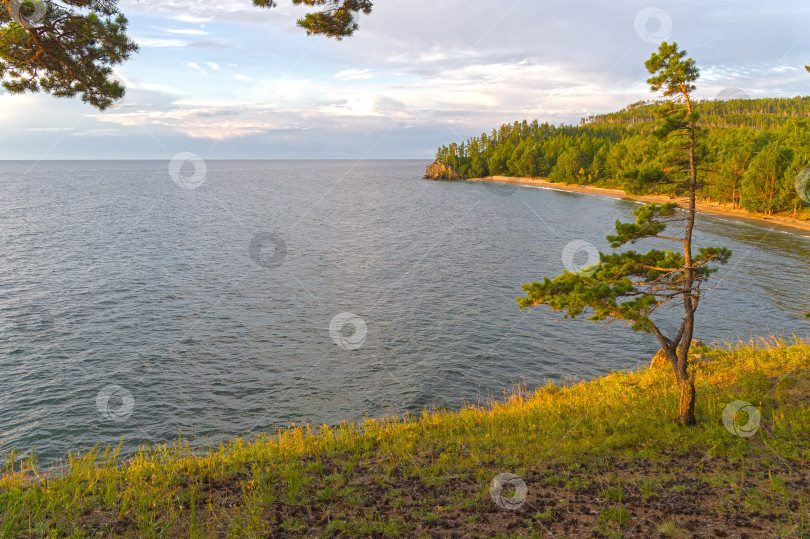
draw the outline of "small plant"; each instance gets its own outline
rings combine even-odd
[[[621,502],[622,496],[622,492],[621,487],[609,487],[602,491],[602,496],[606,499],[617,502]]]
[[[579,477],[572,477],[566,481],[565,488],[573,492],[587,488],[589,486],[589,482]]]
[[[546,484],[549,486],[555,486],[561,483],[563,481],[562,480],[559,476],[555,474],[550,476],[546,478]]]
[[[282,522],[281,527],[283,529],[290,532],[300,531],[303,527],[302,519],[297,517],[293,517]]]
[[[685,532],[672,517],[668,517],[663,520],[657,525],[656,530],[658,533],[666,537],[677,538],[683,536]]]
[[[620,526],[626,523],[631,516],[629,512],[622,507],[618,507],[612,507],[604,509],[600,514],[600,520],[604,522],[611,522],[619,525]]]
[[[540,521],[546,522],[550,521],[554,519],[554,515],[552,511],[548,510],[548,511],[536,513],[533,518]]]
[[[337,490],[331,487],[326,487],[315,492],[315,497],[316,501],[322,504],[329,504],[335,502],[339,498],[339,494]]]
[[[654,479],[642,478],[636,481],[638,487],[645,499],[649,499],[653,497],[653,496],[657,496],[661,488],[661,481]]]

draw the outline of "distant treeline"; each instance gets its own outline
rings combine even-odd
[[[440,147],[435,157],[466,177],[494,176],[547,177],[549,181],[620,188],[631,194],[668,193],[666,185],[651,186],[640,178],[655,177],[672,164],[664,162],[668,153],[659,139],[651,134],[655,127],[654,103],[639,102],[618,112],[585,118],[580,126],[540,124],[536,121],[515,122],[460,143]],[[767,213],[786,211],[795,212],[805,204],[796,192],[795,181],[801,171],[810,166],[810,96],[788,99],[738,99],[727,101],[701,101],[695,109],[701,113],[701,126],[707,131],[702,140],[700,181],[705,184],[699,195],[704,199],[727,203],[752,211]]]

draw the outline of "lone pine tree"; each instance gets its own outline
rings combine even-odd
[[[600,255],[599,263],[578,273],[566,272],[556,278],[522,285],[527,297],[516,298],[521,308],[544,304],[573,318],[587,311],[594,313],[587,319],[595,321],[625,321],[633,330],[653,333],[673,367],[680,392],[677,420],[686,425],[696,424],[694,376],[690,373],[688,352],[693,338],[696,311],[701,300],[701,284],[718,269],[710,267],[710,263],[726,263],[731,255],[730,249],[714,247],[693,248],[696,191],[702,186],[698,181],[698,163],[702,154],[699,142],[701,131],[697,126],[698,113],[693,110],[691,96],[695,89],[694,83],[699,77],[699,71],[694,61],[674,43],[664,42],[645,64],[651,76],[647,81],[653,93],[661,91],[666,100],[655,112],[660,124],[654,135],[665,141],[666,165],[663,169],[634,171],[633,180],[637,183],[655,184],[675,194],[685,195],[688,201],[686,209],[680,209],[677,204],[645,204],[634,211],[635,223],[615,222],[616,233],[606,237],[613,249],[647,239],[680,243],[679,252],[663,249],[654,249],[644,253],[628,250]],[[678,331],[667,337],[651,316],[664,305],[673,301],[682,302],[683,313]],[[668,224],[680,226],[682,235],[663,235]]]

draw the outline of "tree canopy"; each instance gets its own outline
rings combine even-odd
[[[306,30],[308,35],[322,35],[340,40],[346,37],[350,37],[359,27],[357,20],[358,15],[362,13],[367,15],[371,13],[373,2],[369,0],[291,0],[294,5],[316,6],[323,8],[309,13],[297,21],[297,25]],[[277,6],[277,2],[273,0],[253,0],[254,5],[266,8],[272,8]]]
[[[546,177],[553,182],[588,185],[624,190],[633,195],[658,194],[677,195],[678,185],[660,180],[668,160],[665,141],[651,135],[659,126],[654,112],[662,103],[639,102],[617,112],[591,116],[582,120],[582,125],[553,125],[535,120],[509,123],[475,137],[440,147],[436,154],[436,160],[444,163],[462,177],[481,177],[499,175],[525,177]],[[810,97],[692,101],[693,111],[699,113],[698,125],[702,130],[700,150],[703,170],[701,200],[727,204],[753,212],[786,213],[810,217],[810,206],[795,187],[797,175],[810,166],[810,142],[806,135],[810,126]],[[774,155],[769,146],[779,147],[781,155]]]
[[[123,96],[124,89],[121,84],[111,78],[112,67],[129,58],[139,47],[126,35],[127,19],[118,9],[117,0],[65,0],[55,1],[33,0],[2,0],[6,9],[0,11],[0,75],[3,79],[3,86],[11,93],[46,91],[57,97],[72,97],[80,95],[83,101],[102,110]]]
[[[131,57],[139,47],[126,33],[128,21],[119,9],[118,0],[0,0],[0,76],[3,85],[10,93],[19,93],[44,91],[58,97],[81,97],[82,101],[103,110],[122,98],[125,91],[123,85],[112,77],[112,69]],[[372,0],[292,0],[293,5],[316,7],[296,23],[310,35],[321,35],[339,40],[352,35],[358,28],[357,19],[360,13],[371,14]],[[277,7],[276,0],[253,0],[256,6],[266,8]]]

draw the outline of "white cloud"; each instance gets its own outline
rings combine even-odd
[[[134,41],[141,47],[150,48],[180,47],[184,47],[188,45],[188,42],[175,39],[153,38],[147,38],[133,37]]]
[[[39,132],[67,132],[75,130],[71,127],[39,127],[35,128],[27,128],[26,131]]]
[[[202,17],[194,16],[187,14],[179,14],[181,15],[174,16],[173,19],[181,22],[196,23],[200,23],[212,21],[210,17]]]
[[[243,105],[239,106],[196,106],[190,105],[170,111],[141,111],[100,117],[99,120],[125,126],[142,126],[167,127],[197,139],[221,140],[229,138],[268,132],[277,129],[299,129],[298,121],[287,116],[277,117],[275,111],[269,107]]]
[[[349,99],[343,104],[334,104],[323,106],[318,109],[320,113],[341,116],[377,116],[381,115],[376,110],[376,104],[374,96],[368,94]]]
[[[125,133],[117,129],[108,128],[104,129],[93,129],[85,131],[73,133],[72,132],[71,136],[80,137],[97,137],[120,136],[125,136]]]
[[[245,0],[122,0],[121,9],[130,17],[132,33],[154,37],[135,39],[144,50],[125,65],[128,93],[124,107],[100,114],[77,100],[69,102],[41,94],[22,102],[22,96],[0,95],[0,116],[6,126],[7,151],[19,150],[14,133],[45,139],[75,124],[82,135],[99,137],[87,152],[103,152],[105,141],[92,126],[74,122],[109,122],[134,138],[143,134],[142,125],[153,126],[161,136],[217,140],[308,128],[347,134],[328,142],[336,154],[374,126],[385,132],[400,124],[412,129],[397,142],[429,147],[488,131],[502,123],[523,119],[575,123],[589,111],[607,112],[652,96],[644,82],[648,76],[643,64],[655,47],[637,36],[632,23],[643,3],[610,4],[593,0],[570,0],[566,3],[510,2],[511,9],[495,14],[492,0],[413,0],[409,3],[377,1],[373,15],[360,18],[360,30],[352,39],[339,42],[319,37],[307,37],[294,21],[309,9],[286,0],[273,10],[258,9]],[[673,21],[678,40],[698,62],[702,75],[697,92],[712,99],[720,88],[737,87],[752,96],[789,96],[806,93],[808,77],[802,66],[810,60],[801,56],[810,4],[784,0],[793,16],[786,19],[764,4],[718,0],[709,4],[683,0],[663,6]],[[150,151],[151,135],[139,150]],[[200,73],[210,75],[200,85]]]
[[[157,29],[171,34],[186,35],[207,35],[210,33],[204,30],[190,29],[174,29],[170,28],[154,27]]]
[[[350,69],[341,71],[335,74],[334,77],[343,80],[351,80],[370,79],[374,77],[374,73],[369,69]]]
[[[208,74],[204,69],[195,62],[189,62],[187,65],[193,69],[198,71],[206,75]]]

